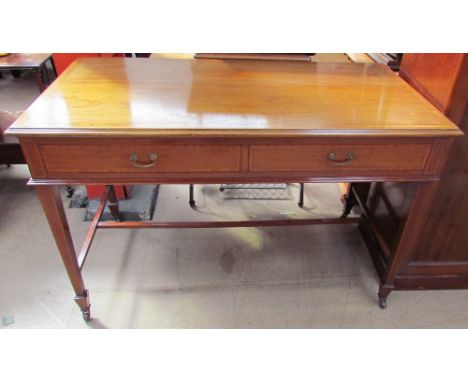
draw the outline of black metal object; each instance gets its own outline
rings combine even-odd
[[[298,206],[302,208],[304,204],[304,183],[300,183],[300,192]]]
[[[365,201],[368,197],[370,187],[370,183],[351,183],[349,189],[348,194],[346,195],[343,207],[343,211],[341,217],[347,217],[351,212],[354,206],[359,204],[357,199],[356,194],[358,194],[361,200]]]
[[[68,185],[66,187],[67,198],[72,198],[75,191],[75,190],[72,186]]]
[[[196,203],[195,204],[194,195],[194,185],[190,183],[189,188],[189,206],[194,207]],[[300,190],[298,206],[302,208],[304,204],[304,183],[300,183]],[[230,188],[225,186],[227,185],[221,185],[219,189],[222,192],[224,192],[226,188]],[[231,187],[234,189],[240,188],[238,187]],[[345,217],[348,215],[344,216]]]
[[[189,205],[193,208],[195,206],[194,193],[194,186],[195,185],[191,184],[189,186]]]

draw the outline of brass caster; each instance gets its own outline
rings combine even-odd
[[[90,311],[89,309],[85,311],[82,311],[82,316],[85,322],[86,321],[90,321],[91,319]]]

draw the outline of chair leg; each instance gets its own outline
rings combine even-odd
[[[343,205],[343,209],[341,217],[344,218],[349,217],[347,216],[351,213],[352,209],[357,203],[356,199],[352,190],[353,184],[351,184],[348,193],[345,198],[345,201]]]
[[[115,188],[112,184],[112,186],[110,186],[110,190],[108,200],[108,206],[115,221],[117,221],[117,222],[122,220],[120,215],[119,208],[119,203],[115,192]]]
[[[67,198],[72,198],[73,195],[75,191],[73,187],[69,185],[66,185],[66,188]]]
[[[50,56],[49,61],[51,65],[53,74],[54,76],[53,80],[55,80],[58,76],[54,60],[53,61],[53,56]]]
[[[191,184],[189,186],[189,204],[192,208],[193,207],[195,206],[194,193],[194,186],[195,185]]]
[[[304,204],[304,183],[300,183],[300,192],[298,206],[302,208]]]

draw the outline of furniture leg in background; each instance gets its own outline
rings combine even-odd
[[[119,204],[115,191],[115,187],[113,186],[109,186],[109,192],[108,205],[112,215],[116,222],[121,220],[119,212],[119,207],[118,202]]]
[[[342,217],[347,217],[351,212],[353,207],[358,204],[357,196],[361,201],[365,203],[368,197],[370,187],[371,183],[351,183],[348,189],[348,193],[346,194],[343,206],[343,210]],[[355,194],[357,192],[358,196]]]

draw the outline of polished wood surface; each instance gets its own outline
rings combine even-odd
[[[7,132],[19,138],[32,175],[29,184],[36,186],[85,319],[89,318],[89,301],[80,270],[97,228],[213,228],[315,224],[360,223],[363,233],[366,226],[379,238],[378,225],[373,223],[372,208],[368,208],[358,192],[356,196],[365,211],[365,220],[336,217],[330,220],[319,217],[302,221],[291,219],[245,222],[100,222],[98,217],[93,222],[78,260],[73,248],[63,208],[57,195],[57,185],[78,183],[108,185],[150,183],[172,184],[215,183],[389,182],[416,182],[415,198],[409,204],[408,212],[395,231],[393,245],[385,245],[386,261],[375,260],[380,277],[379,299],[383,308],[388,294],[399,286],[395,283],[413,255],[429,210],[433,204],[438,181],[455,138],[461,134],[460,130],[412,88],[384,66],[371,64],[279,62],[228,60],[83,59],[76,62],[50,87],[37,100]],[[112,191],[108,188],[100,206],[101,212],[108,197],[115,217],[119,218]]]
[[[9,130],[11,134],[26,136],[224,136],[335,136],[339,135],[366,136],[459,136],[459,130],[413,89],[384,66],[372,64],[278,62],[258,62],[235,60],[168,60],[99,58],[78,60],[21,116]]]
[[[23,53],[12,53],[6,56],[0,57],[0,69],[7,69],[9,70],[18,69],[39,68],[44,62],[50,58],[51,54],[49,53],[35,53],[31,54]]]

